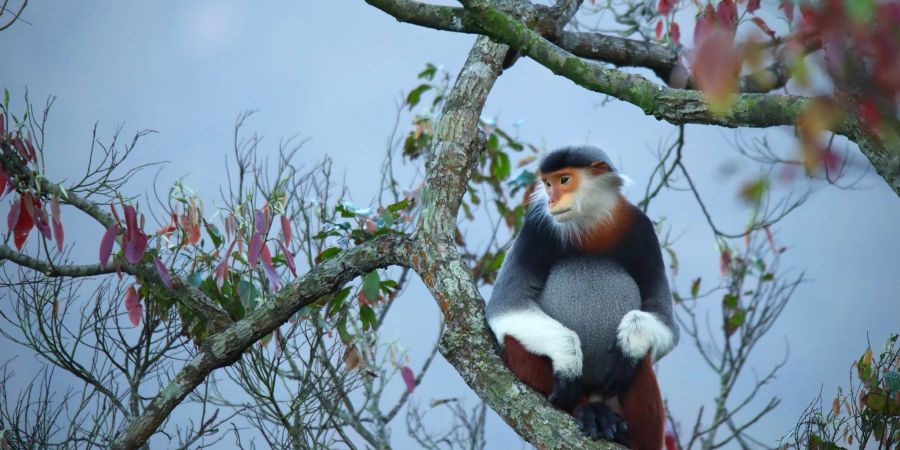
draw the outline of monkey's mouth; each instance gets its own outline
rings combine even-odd
[[[550,211],[551,215],[556,216],[566,213],[571,211],[571,208],[567,208],[567,209],[555,211]]]

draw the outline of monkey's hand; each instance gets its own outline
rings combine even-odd
[[[612,362],[605,377],[600,386],[601,392],[607,397],[621,394],[629,388],[633,380],[635,371],[640,359],[634,359],[624,353],[618,344],[613,344],[609,351],[612,355]]]
[[[554,373],[554,387],[548,399],[554,406],[565,411],[572,411],[581,396],[581,389],[582,381],[580,376],[573,377]]]

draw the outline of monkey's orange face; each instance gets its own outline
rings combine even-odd
[[[557,222],[568,222],[590,211],[580,211],[581,208],[592,208],[591,202],[579,201],[579,198],[596,194],[596,188],[602,185],[598,183],[602,176],[612,171],[605,162],[596,162],[587,167],[566,167],[556,171],[540,174],[540,178],[547,194],[548,210],[553,219]]]
[[[578,191],[582,175],[580,169],[568,168],[563,169],[545,174],[541,174],[541,179],[547,194],[548,202],[548,210],[555,220],[559,222],[563,222],[571,219],[577,215],[576,195]]]

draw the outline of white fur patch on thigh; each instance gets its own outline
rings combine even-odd
[[[634,359],[643,358],[648,352],[652,352],[654,362],[670,351],[674,344],[674,336],[672,330],[658,318],[655,314],[640,310],[632,310],[625,315],[618,326],[617,337],[618,343],[625,354]]]
[[[532,353],[549,357],[552,362],[554,372],[571,377],[580,376],[582,372],[583,358],[580,340],[576,334],[535,306],[524,310],[512,311],[500,315],[489,320],[489,325],[502,346],[505,335],[512,337],[521,343],[525,349]]]

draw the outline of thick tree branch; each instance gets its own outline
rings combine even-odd
[[[394,265],[408,265],[408,255],[413,254],[413,245],[409,238],[397,235],[385,235],[339,254],[335,257],[326,261],[280,291],[276,298],[266,303],[245,318],[206,339],[201,345],[197,353],[152,401],[140,416],[133,419],[111,445],[112,449],[133,449],[143,445],[176,406],[214,370],[232,364],[238,360],[246,349],[292,317],[303,307],[324,299],[354,278],[376,269]]]
[[[642,67],[649,69],[670,86],[695,89],[686,68],[680,63],[677,52],[667,46],[656,43],[597,33],[568,31],[563,29],[565,23],[560,24],[550,12],[552,8],[536,4],[534,16],[527,24],[543,37],[575,55],[587,59],[609,63],[618,66]],[[364,0],[369,4],[393,16],[399,21],[439,30],[477,34],[485,34],[474,13],[463,8],[432,5],[410,0]],[[784,86],[788,79],[788,74],[781,62],[777,62],[752,74],[740,77],[739,90],[746,93],[763,93]]]
[[[440,341],[440,352],[459,372],[465,381],[519,434],[528,441],[547,449],[620,448],[614,444],[586,439],[568,416],[553,407],[542,397],[521,383],[506,367],[499,356],[495,340],[486,324],[482,299],[471,277],[470,270],[461,259],[453,238],[461,199],[483,143],[478,138],[478,122],[486,97],[499,73],[508,47],[481,37],[476,42],[450,93],[435,129],[435,143],[429,158],[420,219],[416,233],[421,251],[413,257],[413,266],[433,294],[443,312],[447,328]]]

